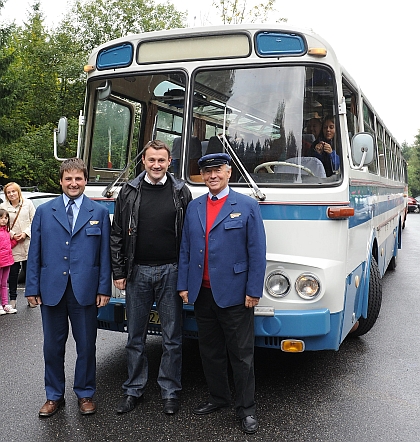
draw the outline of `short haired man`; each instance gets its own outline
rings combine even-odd
[[[236,393],[235,409],[244,433],[255,433],[259,427],[256,417],[254,366],[254,308],[262,295],[266,261],[266,247],[264,226],[257,201],[232,190],[227,186],[231,175],[230,156],[224,153],[214,153],[202,157],[198,162],[203,180],[210,191],[191,202],[187,211],[182,237],[177,288],[184,303],[193,303],[198,326],[199,344],[203,368],[210,394],[208,400],[194,409],[194,414],[203,415],[211,413],[230,404],[231,397],[228,380],[228,359],[231,363]]]
[[[96,358],[97,308],[104,306],[108,303],[111,295],[111,270],[109,244],[110,226],[109,213],[107,209],[83,195],[87,180],[87,170],[83,161],[75,157],[64,161],[60,168],[60,179],[63,195],[38,207],[32,223],[31,240],[28,257],[25,295],[31,304],[40,304],[44,336],[45,386],[47,400],[39,412],[39,417],[48,417],[54,414],[64,405],[65,379],[64,363],[66,341],[68,337],[70,320],[77,353],[73,390],[78,398],[79,412],[84,415],[96,413],[96,405],[92,398],[96,390]]]
[[[185,183],[168,173],[171,160],[169,147],[161,141],[155,140],[146,144],[141,159],[146,170],[132,181],[123,186],[117,199],[111,234],[111,250],[114,285],[121,290],[126,289],[126,307],[128,326],[127,354],[128,378],[123,385],[124,396],[115,410],[120,414],[133,410],[145,391],[148,375],[148,363],[145,351],[146,337],[150,310],[155,301],[162,329],[162,344],[163,352],[157,381],[160,387],[164,414],[175,414],[179,409],[179,394],[181,390],[182,346],[182,302],[177,294],[176,287],[179,249],[183,222],[187,206],[191,199],[191,194]]]

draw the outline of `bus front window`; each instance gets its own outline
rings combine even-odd
[[[328,69],[309,66],[275,66],[220,70],[199,70],[194,79],[194,104],[193,108],[194,126],[194,134],[202,141],[203,153],[230,151],[235,155],[256,182],[278,185],[314,185],[334,183],[340,180],[341,146],[339,138],[338,121],[335,116],[336,103],[333,75]],[[231,182],[245,182],[238,168],[234,167]]]
[[[177,149],[177,139],[181,137],[184,123],[185,91],[186,78],[184,73],[175,71],[171,72],[116,77],[106,80],[95,80],[88,84],[88,99],[86,117],[86,148],[90,155],[88,160],[89,166],[89,181],[106,182],[114,181],[117,176],[119,180],[133,179],[141,170],[142,164],[139,155],[146,143],[151,140],[158,139],[166,143],[172,151],[173,158],[179,163],[181,154]],[[108,87],[107,95],[101,94],[105,83]],[[172,172],[178,175],[180,172],[173,167]]]

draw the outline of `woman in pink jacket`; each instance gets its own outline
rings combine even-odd
[[[16,240],[10,238],[10,219],[8,211],[4,209],[0,209],[0,292],[1,296],[0,315],[3,315],[7,313],[15,313],[18,311],[8,304],[8,291],[7,282],[11,266],[14,262],[12,251],[12,248],[17,244]]]

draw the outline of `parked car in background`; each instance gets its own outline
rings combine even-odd
[[[411,213],[418,213],[420,212],[420,208],[419,203],[416,198],[412,197],[408,197],[408,212]]]
[[[37,187],[21,187],[23,199],[30,199],[33,203],[36,209],[40,205],[52,199],[56,198],[59,195],[57,194],[45,192],[40,192]],[[25,271],[21,270],[18,277],[18,283],[24,283],[26,278]],[[4,195],[3,190],[1,185],[0,188],[0,203],[2,203],[4,199]]]
[[[33,203],[36,209],[40,205],[58,196],[58,194],[51,193],[45,192],[40,192],[36,186],[32,187],[23,187],[21,188],[23,199],[30,199]],[[3,186],[0,186],[0,205],[4,200]]]

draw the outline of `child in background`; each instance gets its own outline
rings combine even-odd
[[[0,315],[3,315],[7,313],[15,313],[18,311],[8,304],[8,299],[7,282],[10,270],[10,266],[14,263],[12,252],[12,248],[17,244],[16,240],[10,238],[10,220],[8,211],[4,209],[0,209],[0,292],[1,298],[0,311]]]

